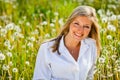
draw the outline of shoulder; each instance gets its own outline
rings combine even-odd
[[[91,38],[85,38],[83,41],[84,43],[89,45],[90,46],[96,46],[96,40]]]
[[[52,47],[55,42],[55,40],[50,40],[48,41],[43,42],[40,46],[40,48],[46,48],[46,49],[51,47],[51,45]]]

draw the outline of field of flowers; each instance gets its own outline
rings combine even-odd
[[[96,67],[94,72],[95,74],[95,80],[120,80],[120,0],[0,0],[0,80],[30,80],[32,79],[35,63],[37,52],[40,45],[43,41],[54,37],[57,35],[64,24],[68,16],[75,7],[79,5],[88,5],[92,6],[96,9],[97,13],[97,16],[99,20],[100,28],[101,40],[102,50],[99,58],[98,59]]]

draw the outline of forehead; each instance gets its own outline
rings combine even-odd
[[[76,17],[73,21],[74,22],[78,22],[83,24],[87,24],[91,25],[92,23],[91,19],[89,17],[85,16],[80,16]]]

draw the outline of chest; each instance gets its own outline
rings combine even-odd
[[[87,74],[92,64],[93,63],[89,60],[91,60],[89,56],[83,55],[80,59],[79,57],[78,62],[74,60],[68,55],[61,55],[53,54],[49,59],[49,64],[48,66],[51,71],[53,79],[54,78],[64,80],[79,80],[80,77],[86,77]]]

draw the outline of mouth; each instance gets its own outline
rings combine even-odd
[[[73,34],[78,37],[79,37],[79,38],[83,36],[83,34],[75,33]]]

